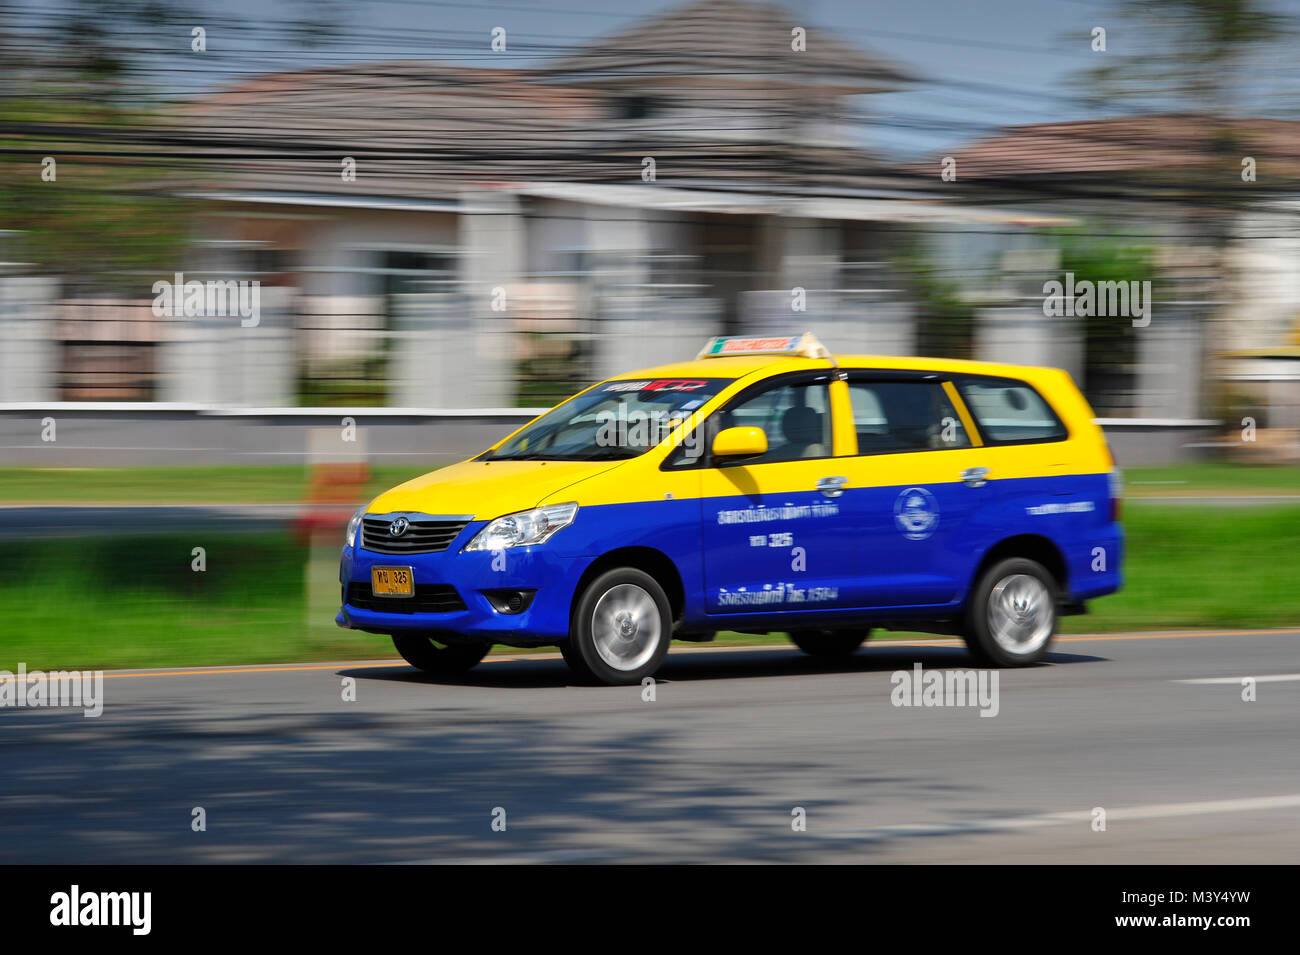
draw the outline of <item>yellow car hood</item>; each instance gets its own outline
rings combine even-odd
[[[404,483],[380,495],[366,508],[369,513],[408,511],[439,515],[471,515],[477,519],[491,519],[510,513],[533,508],[569,486],[609,470],[625,462],[615,461],[478,461],[470,460],[435,471]],[[569,498],[560,498],[549,503],[562,503]]]

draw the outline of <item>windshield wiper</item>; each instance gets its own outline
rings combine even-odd
[[[638,456],[644,452],[626,448],[616,447],[610,447],[587,452],[579,455],[572,456],[571,460],[597,460],[630,459]]]
[[[564,454],[560,453],[549,454],[539,453],[526,453],[503,455],[496,455],[485,459],[489,461],[498,460],[541,460],[564,461],[583,461],[621,459],[627,459],[638,456],[642,452],[634,451],[624,448],[608,448]]]

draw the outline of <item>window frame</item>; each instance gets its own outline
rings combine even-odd
[[[670,464],[682,451],[685,444],[685,436],[665,457],[658,467],[662,471],[677,472],[708,468],[721,469],[742,466],[762,467],[766,465],[790,464],[805,461],[831,460],[835,458],[836,415],[833,385],[837,380],[844,380],[844,371],[832,368],[820,369],[808,369],[771,375],[744,387],[711,412],[696,427],[706,430],[707,445],[699,460],[688,465],[674,466]],[[736,406],[768,390],[804,382],[809,383],[825,382],[827,390],[828,404],[827,413],[830,417],[831,446],[828,455],[784,461],[756,461],[744,459],[718,464],[713,463],[712,439],[717,434],[709,435],[707,430],[720,416]]]
[[[850,393],[854,383],[887,382],[902,382],[932,384],[938,387],[949,401],[966,435],[968,443],[961,446],[930,448],[907,448],[863,451],[859,443],[854,455],[858,457],[873,457],[887,455],[971,450],[989,444],[961,393],[947,389],[944,384],[952,384],[951,376],[936,372],[886,369],[850,368],[843,370],[845,383]]]
[[[1026,380],[1009,376],[972,373],[963,373],[949,376],[971,419],[980,433],[985,446],[996,447],[1061,443],[1072,439],[1075,435],[1067,422],[1042,391]],[[1013,386],[1024,387],[1037,396],[1059,427],[1061,434],[1042,438],[1001,439],[993,436],[983,424],[962,389],[965,384],[994,382],[1002,387]]]

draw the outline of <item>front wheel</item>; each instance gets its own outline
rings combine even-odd
[[[671,608],[663,589],[652,576],[634,568],[620,568],[604,572],[587,586],[574,611],[569,640],[562,650],[565,660],[579,677],[611,685],[635,684],[657,671],[668,651],[672,632]]]
[[[436,642],[432,636],[424,633],[393,634],[392,639],[397,650],[405,661],[424,672],[440,675],[449,675],[467,672],[479,663],[491,649],[491,644],[443,644]]]
[[[835,659],[848,657],[860,647],[870,634],[870,630],[814,630],[810,631],[798,631],[788,633],[791,639],[800,650],[811,656],[824,659]]]
[[[1001,667],[1025,666],[1040,661],[1048,652],[1057,625],[1057,586],[1051,574],[1037,562],[1023,558],[1010,558],[999,562],[986,570],[975,584],[967,603],[963,636],[969,650],[980,662]]]

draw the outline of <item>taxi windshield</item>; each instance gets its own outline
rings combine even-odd
[[[483,460],[619,460],[638,456],[660,443],[679,423],[730,384],[733,379],[649,379],[608,381],[551,409],[496,449],[483,455]]]

